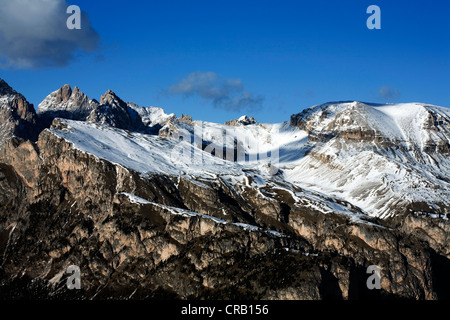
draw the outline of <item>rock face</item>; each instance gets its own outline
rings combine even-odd
[[[36,114],[33,105],[28,102],[23,95],[19,94],[8,85],[4,80],[0,79],[0,149],[7,140],[13,136],[36,141],[39,130],[36,119]]]
[[[182,165],[182,157],[168,156],[168,148],[176,145],[172,139],[120,129],[119,119],[113,117],[93,123],[55,119],[50,129],[43,130],[36,142],[16,137],[8,139],[0,150],[0,297],[11,299],[31,298],[46,299],[173,299],[348,299],[377,298],[440,299],[449,298],[450,275],[449,220],[444,217],[425,215],[416,211],[386,219],[371,217],[358,207],[341,198],[304,188],[284,180],[280,174],[270,175],[211,157],[212,166]],[[81,269],[81,290],[70,290],[66,288],[67,267],[75,264]],[[381,290],[369,290],[366,285],[368,268],[373,264],[381,269]],[[116,117],[130,105],[118,100],[112,92],[107,92],[99,105],[117,109]],[[74,95],[62,89],[60,100]],[[125,116],[123,124],[133,119]]]

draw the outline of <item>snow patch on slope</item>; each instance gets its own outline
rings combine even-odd
[[[264,230],[257,226],[252,225],[243,223],[232,223],[212,216],[199,213],[179,208],[164,205],[149,201],[133,194],[122,192],[122,194],[128,197],[131,203],[144,204],[150,204],[157,207],[162,208],[168,211],[172,214],[176,215],[180,215],[186,217],[191,217],[196,216],[204,219],[208,219],[220,224],[229,224],[237,226],[243,229],[243,230],[256,232],[257,231],[267,233],[273,236],[280,237],[286,237],[285,235],[278,232],[274,230]]]

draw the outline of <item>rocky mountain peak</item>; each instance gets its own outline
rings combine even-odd
[[[0,78],[0,96],[7,95],[13,95],[18,93],[10,87],[7,82]]]
[[[193,122],[193,120],[191,116],[186,114],[187,115],[183,114],[177,119],[180,122],[188,124],[192,124]]]
[[[55,118],[59,118],[100,123],[123,129],[132,130],[156,130],[154,126],[165,122],[174,115],[166,115],[162,109],[154,108],[141,108],[133,103],[123,101],[114,91],[108,90],[101,96],[100,103],[96,99],[91,99],[76,86],[72,89],[70,85],[65,85],[56,91],[51,93],[38,107],[38,113],[40,118],[46,127],[49,127]]]
[[[128,130],[144,130],[145,126],[142,121],[141,117],[137,111],[138,107],[134,104],[125,102],[111,90],[107,90],[104,95],[101,96],[100,103],[90,114],[87,119],[88,121],[96,123],[106,124],[113,127]]]
[[[107,90],[104,95],[101,96],[100,103],[102,105],[109,105],[115,107],[125,107],[126,105],[126,103],[120,98],[116,95],[116,93],[111,90]]]
[[[237,120],[242,124],[245,125],[255,124],[258,122],[251,116],[244,115],[242,116]]]
[[[56,91],[47,96],[38,106],[38,114],[44,125],[48,127],[55,118],[64,118],[76,120],[86,120],[86,118],[98,105],[97,101],[91,99],[76,86],[72,89],[70,85],[66,84]]]
[[[66,84],[57,91],[55,102],[58,103],[63,102],[67,102],[70,98],[72,94],[72,90],[70,85]]]
[[[226,121],[225,124],[225,125],[234,126],[244,126],[254,124],[258,124],[258,122],[251,116],[243,115],[238,119],[234,119],[230,121]]]

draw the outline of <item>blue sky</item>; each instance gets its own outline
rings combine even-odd
[[[330,101],[353,100],[372,102],[423,102],[450,107],[450,1],[364,1],[282,1],[219,0],[199,1],[127,1],[97,0],[93,1],[67,1],[88,14],[91,26],[99,36],[99,45],[95,50],[76,51],[75,58],[65,65],[25,67],[14,65],[0,69],[0,76],[37,106],[48,94],[65,84],[76,85],[89,96],[98,100],[107,89],[113,89],[123,100],[134,102],[141,106],[160,106],[170,113],[191,115],[194,119],[221,122],[246,114],[253,115],[259,122],[280,122],[289,120],[290,115],[310,106]],[[374,4],[381,8],[381,30],[370,30],[366,27],[367,7]],[[223,98],[238,98],[238,103],[223,103]],[[196,81],[194,85],[180,87],[180,83],[186,83],[190,80]],[[205,80],[204,74],[213,76]]]

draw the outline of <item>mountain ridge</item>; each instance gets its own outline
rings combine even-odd
[[[252,117],[243,116],[239,119],[220,124],[192,120],[188,115],[176,118],[174,114],[166,114],[162,108],[149,107],[145,108],[122,100],[110,89],[102,96],[99,103],[89,98],[76,87],[72,90],[70,85],[65,85],[45,98],[39,106],[37,115],[50,127],[51,122],[58,117],[68,119],[85,121],[145,134],[156,134],[163,137],[192,139],[202,142],[197,147],[204,151],[212,149],[225,156],[226,150],[237,152],[235,140],[240,139],[241,153],[248,158],[255,148],[268,153],[275,149],[279,151],[279,169],[285,179],[293,184],[338,196],[343,194],[345,199],[359,206],[370,215],[392,217],[401,211],[384,205],[394,200],[406,207],[412,205],[414,197],[421,199],[446,216],[450,204],[444,195],[449,186],[450,164],[446,158],[450,151],[450,111],[445,108],[421,103],[380,104],[351,101],[330,102],[313,106],[291,116],[290,121],[279,124],[260,124]],[[374,163],[371,178],[365,166],[368,161]],[[351,164],[356,151],[356,156],[365,159],[356,162],[356,166]],[[222,136],[219,131],[232,132],[237,136]],[[346,176],[353,176],[354,183],[346,181]],[[421,192],[413,192],[414,185],[418,185]],[[393,185],[395,190],[404,190],[397,194],[388,185]],[[360,186],[365,184],[369,189],[363,192]],[[222,150],[217,149],[218,144],[222,144]],[[394,172],[404,172],[402,177]],[[431,181],[434,189],[428,189]],[[360,198],[365,192],[368,197]],[[389,208],[392,213],[385,212]]]
[[[6,137],[0,151],[0,237],[0,297],[10,298],[15,296],[45,299],[115,299],[170,297],[180,299],[347,299],[368,298],[439,299],[448,297],[449,276],[444,272],[450,265],[449,233],[449,165],[446,149],[437,144],[449,137],[447,112],[423,113],[416,107],[422,135],[408,135],[415,144],[394,140],[401,132],[394,127],[383,128],[383,122],[373,116],[398,120],[395,107],[383,112],[361,102],[332,103],[279,124],[256,123],[249,117],[234,126],[199,121],[183,115],[178,118],[154,107],[142,108],[123,100],[108,90],[84,121],[55,117],[47,128],[41,130],[37,141],[11,135]],[[82,290],[72,293],[65,288],[65,271],[69,265],[79,265],[82,271]],[[375,264],[382,269],[381,290],[372,292],[366,286],[366,268]],[[59,102],[51,106],[52,112],[64,107],[76,91],[65,85],[54,97]],[[131,124],[130,108],[139,121]],[[0,110],[14,109],[8,102]],[[435,147],[421,143],[427,141],[437,142]],[[375,124],[372,132],[364,127]]]

